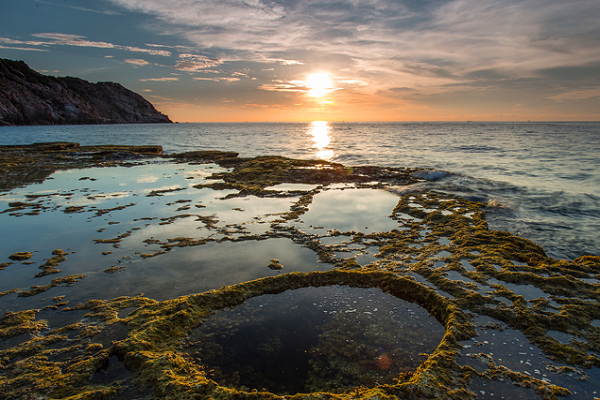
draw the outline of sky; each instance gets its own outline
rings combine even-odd
[[[22,60],[40,73],[57,76],[75,76],[92,82],[115,81],[143,96],[176,122],[320,121],[600,121],[600,0],[178,0],[0,0],[0,58]]]

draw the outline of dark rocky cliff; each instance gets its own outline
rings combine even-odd
[[[106,82],[91,83],[78,78],[67,77],[61,78],[43,75],[31,69],[22,61],[0,59],[0,125],[48,125],[71,124],[105,124],[128,123],[171,123],[170,119],[156,110],[153,105],[141,96],[127,89],[118,83]]]

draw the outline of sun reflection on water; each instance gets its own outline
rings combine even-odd
[[[331,141],[331,127],[327,121],[313,121],[309,126],[307,133],[308,135],[312,136],[313,144],[313,148],[317,150],[316,154],[316,158],[324,160],[329,161],[333,160],[335,153],[328,147]]]

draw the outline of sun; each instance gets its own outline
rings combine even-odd
[[[332,90],[333,90],[332,83],[329,77],[330,73],[315,73],[307,76],[307,78],[305,82],[307,87],[309,88],[308,94],[313,97],[323,97]]]

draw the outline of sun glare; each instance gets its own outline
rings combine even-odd
[[[322,97],[332,90],[332,83],[329,77],[330,73],[315,73],[308,76],[306,80],[306,86],[310,89],[308,93],[310,96],[317,97]]]
[[[316,155],[318,159],[330,161],[334,158],[335,154],[329,147],[331,139],[331,128],[328,122],[324,121],[313,121],[309,126],[307,133],[308,135],[312,136],[313,144],[313,148],[317,150]]]

